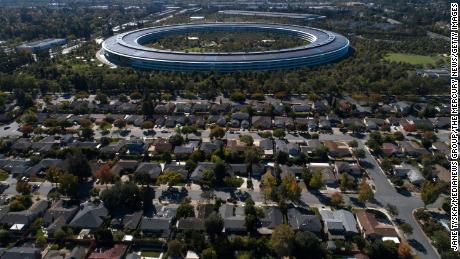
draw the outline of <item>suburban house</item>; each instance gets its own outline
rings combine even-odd
[[[90,202],[86,202],[81,204],[79,210],[75,216],[69,224],[72,227],[79,229],[87,229],[94,230],[98,228],[103,224],[104,220],[108,215],[108,210],[104,207],[103,202],[97,205]]]
[[[324,230],[328,235],[332,239],[342,239],[346,236],[354,235],[358,233],[357,223],[352,213],[346,210],[338,210],[332,211],[329,209],[321,209],[319,212],[321,216],[324,223]]]
[[[3,216],[0,220],[0,224],[4,224],[8,226],[10,230],[17,231],[22,231],[26,230],[29,225],[37,218],[43,215],[48,207],[48,201],[44,200],[41,200],[34,203],[29,209],[20,211],[10,211],[3,215]]]
[[[411,165],[407,164],[403,164],[394,166],[394,174],[399,177],[407,177],[411,183],[418,185],[420,185],[425,179],[420,171],[415,167]]]
[[[51,207],[47,210],[43,218],[43,223],[46,228],[47,226],[47,231],[52,234],[56,230],[65,225],[71,220],[80,208],[76,205],[71,204],[61,199],[53,203]]]
[[[288,220],[290,226],[295,230],[300,230],[304,231],[305,230],[309,231],[318,235],[320,235],[320,234],[322,230],[322,226],[321,221],[319,216],[314,214],[309,214],[304,210],[306,209],[298,208],[289,208],[287,212]]]
[[[395,243],[399,243],[399,237],[395,229],[392,225],[381,222],[378,221],[374,213],[363,211],[356,212],[357,222],[360,230],[363,234],[364,238],[373,239],[391,240],[395,242]]]

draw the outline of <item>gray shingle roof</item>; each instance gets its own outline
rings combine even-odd
[[[103,218],[108,216],[108,212],[102,203],[97,206],[91,203],[86,203],[81,205],[81,208],[76,215],[72,220],[69,225],[73,227],[79,228],[83,228],[94,229],[100,227],[103,223]]]

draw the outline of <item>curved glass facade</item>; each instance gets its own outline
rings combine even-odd
[[[184,71],[188,72],[199,71],[215,71],[226,72],[256,70],[271,70],[290,69],[331,63],[343,57],[348,53],[349,41],[341,35],[335,33],[313,28],[290,25],[242,23],[217,23],[215,24],[193,24],[179,25],[150,28],[128,32],[108,38],[103,44],[103,51],[105,56],[110,62],[122,66],[129,66],[140,69],[171,71]],[[167,51],[144,47],[142,44],[173,32],[205,31],[210,30],[234,30],[275,31],[279,33],[286,33],[298,37],[307,38],[312,42],[303,46],[288,49],[260,52],[206,53],[188,53],[176,51]]]

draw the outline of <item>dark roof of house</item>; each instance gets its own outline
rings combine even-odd
[[[234,216],[234,212],[235,206],[232,204],[222,204],[220,208],[219,209],[219,214],[220,214],[222,218],[226,218]]]
[[[143,217],[140,224],[139,229],[143,231],[155,231],[153,232],[162,231],[169,231],[172,218],[156,217]]]
[[[69,256],[69,259],[84,259],[86,255],[87,249],[85,247],[79,246],[75,246],[72,250]]]
[[[33,220],[39,216],[39,215],[44,213],[48,206],[48,202],[44,200],[40,200],[32,205],[29,209],[21,211],[11,211],[7,213],[1,218],[0,223],[5,224],[11,225],[16,224],[22,224],[26,225],[30,224]]]
[[[155,204],[155,215],[160,217],[167,218],[175,218],[176,214],[177,214],[177,210],[179,206],[178,204],[169,204],[165,205],[159,204]]]
[[[150,177],[154,179],[158,177],[161,173],[161,165],[157,163],[156,163],[142,162],[144,163],[140,163],[134,173],[137,174],[143,174],[145,173],[149,175]]]
[[[187,217],[189,218],[182,218],[178,220],[177,224],[177,228],[181,230],[205,230],[204,219],[192,217]]]
[[[252,123],[254,127],[258,127],[262,128],[267,129],[272,127],[272,122],[271,117],[265,116],[253,116],[252,119]]]
[[[230,216],[232,217],[227,217],[223,219],[224,221],[224,227],[226,231],[246,231],[246,224],[245,217],[243,216]]]
[[[142,211],[139,211],[131,214],[124,215],[121,217],[113,218],[111,222],[112,227],[113,226],[117,226],[128,229],[133,230],[137,229],[137,228],[142,217],[143,213]]]
[[[228,172],[231,174],[240,173],[247,173],[248,169],[248,166],[245,164],[229,164],[230,170],[232,172]]]
[[[193,147],[181,146],[176,146],[174,149],[174,154],[191,154],[194,150],[194,148]]]
[[[271,206],[265,208],[265,215],[263,219],[261,219],[262,225],[264,227],[270,228],[274,228],[279,225],[283,223],[283,216],[280,209],[277,207]]]
[[[314,233],[320,233],[322,229],[322,226],[320,218],[316,215],[308,214],[306,214],[299,209],[295,208],[290,208],[287,213],[288,217],[289,225],[293,228],[295,229],[306,230],[310,231]]]
[[[172,164],[165,164],[163,172],[172,171],[177,172],[181,174],[186,178],[188,174],[188,172],[184,165],[179,164],[175,163],[170,163]]]
[[[89,141],[76,141],[74,142],[69,144],[70,147],[75,147],[85,149],[96,149],[99,144],[100,143]]]
[[[139,162],[136,160],[120,160],[111,168],[111,172],[116,175],[120,175],[122,172],[127,171],[134,171],[137,167]]]
[[[198,218],[206,219],[207,217],[213,213],[214,213],[214,205],[212,204],[200,204],[198,207]]]
[[[199,162],[197,166],[193,172],[192,173],[190,178],[193,180],[198,180],[202,179],[204,171],[207,170],[213,170],[216,164],[211,162]]]
[[[14,150],[26,151],[27,150],[32,146],[32,141],[30,139],[26,138],[21,138],[17,140],[16,140],[11,147]]]
[[[84,228],[93,229],[97,228],[103,224],[103,218],[108,217],[108,211],[102,203],[98,205],[88,202],[80,205],[80,209],[72,220],[69,225],[73,227],[80,228]]]
[[[259,148],[261,148],[263,150],[273,150],[273,146],[274,144],[273,140],[266,138],[267,139],[262,139],[259,143]]]
[[[48,225],[52,223],[56,220],[61,217],[64,217],[66,223],[75,215],[79,208],[75,205],[70,205],[66,204],[63,200],[58,200],[58,201],[52,204],[52,205],[46,212],[43,219],[45,225]]]
[[[29,247],[12,247],[4,252],[4,254],[0,257],[3,259],[40,259],[41,257],[41,249],[37,248]]]
[[[136,253],[131,253],[127,255],[126,258],[127,259],[141,259],[142,257]]]
[[[31,167],[29,171],[27,172],[30,174],[36,174],[43,170],[48,168],[52,166],[57,167],[61,169],[66,169],[66,163],[64,160],[60,159],[56,159],[46,158],[47,159],[42,159],[39,163]]]
[[[213,142],[203,142],[200,147],[200,150],[208,154],[213,152],[219,148],[221,143]]]

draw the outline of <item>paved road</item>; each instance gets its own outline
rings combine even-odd
[[[376,187],[375,199],[379,206],[384,206],[389,203],[395,205],[398,209],[399,213],[398,218],[400,218],[413,227],[413,233],[406,239],[414,239],[423,247],[425,251],[421,251],[414,249],[419,258],[425,258],[430,259],[439,258],[439,256],[430,243],[430,242],[425,236],[422,230],[412,215],[413,210],[424,206],[424,205],[420,197],[416,196],[404,196],[397,192],[384,173],[381,169],[377,162],[367,149],[365,148],[366,157],[365,160],[374,166],[366,171],[373,180]],[[363,147],[363,141],[359,141],[360,146]]]

